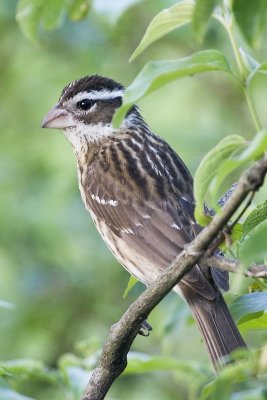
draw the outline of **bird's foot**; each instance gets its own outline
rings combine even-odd
[[[141,336],[145,336],[145,337],[149,336],[149,335],[152,330],[152,326],[146,321],[148,320],[144,320],[141,325],[141,330],[140,328],[139,333]]]

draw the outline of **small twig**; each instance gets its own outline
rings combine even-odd
[[[249,277],[258,278],[260,278],[267,279],[267,266],[265,265],[255,265],[251,267],[250,267],[248,271],[245,272],[245,275]]]
[[[256,192],[257,191],[252,191],[249,196],[249,198],[247,202],[241,211],[234,220],[231,224],[228,225],[226,229],[227,231],[227,233],[231,234],[233,228],[238,222],[242,217],[248,208],[251,204]]]
[[[211,245],[210,245],[206,255],[212,256],[214,252],[224,241],[231,240],[230,235],[231,234],[234,227],[242,217],[248,208],[251,204],[256,192],[258,188],[256,189],[250,193],[249,198],[247,202],[241,211],[230,224],[227,224],[225,228],[221,231]],[[228,198],[224,200],[222,204],[226,203],[230,197],[226,197]],[[231,192],[231,196],[234,191],[235,189]]]
[[[205,254],[209,246],[216,238],[251,191],[257,190],[263,183],[265,175],[267,171],[267,154],[262,159],[257,162],[244,173],[242,175],[236,188],[231,197],[223,207],[220,213],[215,216],[209,225],[205,227],[193,241],[187,245],[170,266],[164,270],[160,276],[150,285],[128,309],[117,324],[112,327],[105,344],[97,367],[91,375],[90,380],[83,396],[81,400],[103,400],[115,379],[123,372],[127,364],[127,354],[132,344],[140,329],[142,323],[153,309],[165,296],[182,278]]]
[[[244,270],[243,265],[239,261],[227,258],[223,256],[217,255],[207,257],[203,257],[201,260],[201,266],[206,267],[215,267],[215,268],[230,272],[242,274],[244,276],[256,278],[260,278],[267,279],[267,266],[262,264],[258,264],[251,266],[248,270]]]

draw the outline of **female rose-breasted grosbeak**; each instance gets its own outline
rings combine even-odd
[[[129,272],[146,285],[154,281],[161,271],[171,263],[187,243],[191,241],[200,229],[194,218],[193,178],[183,162],[167,143],[153,133],[143,119],[135,104],[128,112],[121,127],[117,129],[112,128],[112,118],[116,109],[121,105],[124,89],[122,85],[108,78],[94,75],[75,80],[65,87],[58,102],[48,113],[44,119],[42,127],[62,129],[66,137],[73,147],[77,158],[79,185],[82,199],[102,237],[114,255]],[[174,291],[181,293],[191,309],[206,344],[213,365],[218,368],[221,359],[237,348],[246,346],[230,314],[219,289],[228,290],[228,274],[213,268],[203,270],[196,264],[191,271],[186,274]]]

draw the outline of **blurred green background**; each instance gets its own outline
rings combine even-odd
[[[44,360],[50,367],[55,367],[59,356],[64,353],[74,351],[74,344],[87,338],[96,338],[102,343],[105,339],[111,324],[115,323],[129,304],[144,288],[139,283],[126,299],[122,298],[129,276],[115,260],[99,236],[81,201],[77,183],[75,159],[71,148],[60,132],[40,129],[42,118],[58,98],[63,87],[72,80],[88,74],[103,74],[128,85],[145,63],[151,59],[173,59],[189,55],[201,48],[193,40],[189,26],[173,32],[152,46],[131,65],[127,61],[141,38],[151,18],[163,8],[175,1],[147,0],[133,6],[115,20],[101,11],[101,3],[105,11],[105,1],[97,1],[85,20],[77,23],[64,20],[60,28],[52,32],[39,31],[39,43],[33,44],[24,37],[15,20],[16,0],[0,0],[0,115],[1,119],[0,152],[0,298],[14,304],[14,310],[0,308],[0,360],[7,360],[28,357]],[[177,81],[154,93],[140,102],[141,111],[151,128],[170,143],[194,173],[205,153],[227,134],[240,134],[249,139],[253,134],[253,127],[239,86],[229,77],[220,73],[210,73]],[[189,316],[187,308],[181,299],[171,293],[148,318],[154,329],[149,338],[137,337],[132,350],[149,354],[170,355],[181,360],[202,360],[204,365],[210,365],[197,329]],[[177,399],[177,390],[181,399],[188,398],[187,389],[177,374],[154,372],[140,375],[128,375],[119,379],[110,391],[109,399]],[[64,399],[61,391],[43,383],[28,383],[23,388],[25,394],[40,399]],[[231,58],[229,46],[220,27],[211,26],[202,48],[216,48],[222,50]],[[266,103],[263,99],[267,88],[265,77],[255,79],[254,88],[256,105],[263,123],[267,123]],[[249,282],[235,277],[231,289],[233,295],[247,290]],[[266,331],[246,337],[251,346],[257,346],[262,334],[267,338]],[[266,59],[267,49],[263,48],[257,55],[260,60]],[[262,191],[260,197],[267,197]],[[112,2],[106,0],[106,6]]]

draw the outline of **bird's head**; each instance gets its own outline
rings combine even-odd
[[[102,139],[114,133],[114,128],[112,126],[112,118],[117,108],[122,104],[122,100],[124,89],[122,85],[109,78],[96,75],[81,78],[72,82],[64,88],[58,101],[52,109],[46,115],[42,123],[42,128],[53,128],[63,130],[67,138],[77,151],[85,140],[89,143],[97,143]],[[139,115],[137,107],[133,106],[126,116],[125,124],[131,120],[131,116]]]

